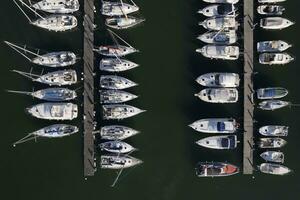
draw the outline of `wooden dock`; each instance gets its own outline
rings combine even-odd
[[[253,92],[254,92],[253,87],[253,78],[252,80],[254,67],[253,60],[253,51],[254,51],[253,47],[254,39],[253,37],[254,21],[253,17],[254,13],[254,0],[243,0],[244,6],[244,118],[243,127],[244,131],[243,150],[243,174],[253,174],[253,144],[254,146],[253,137],[253,115],[254,111]]]
[[[85,177],[94,175],[96,167],[94,159],[94,137],[93,133],[94,127],[94,70],[94,54],[93,50],[94,46],[94,0],[84,0],[84,43],[83,41],[84,49],[84,53],[83,57],[84,65],[83,73],[84,83],[84,89],[83,110],[84,114],[83,118],[84,136],[83,152],[84,162],[84,175]]]

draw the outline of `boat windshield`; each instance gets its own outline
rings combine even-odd
[[[225,15],[231,12],[232,12],[232,5],[230,4],[225,4],[223,5],[219,6],[218,5],[217,10],[220,15]]]
[[[226,130],[225,127],[225,123],[223,122],[217,122],[217,130],[220,131],[225,131]]]

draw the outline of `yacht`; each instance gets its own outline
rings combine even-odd
[[[225,3],[228,4],[226,3],[231,4],[235,4],[239,2],[239,0],[203,0],[204,2],[211,3]]]
[[[259,60],[260,64],[271,65],[284,65],[289,63],[295,60],[294,59],[290,54],[286,53],[263,53],[259,55]]]
[[[199,25],[204,27],[205,29],[218,31],[225,30],[233,29],[237,29],[239,25],[234,16],[226,16],[224,17],[215,17],[209,18],[205,20],[204,21],[199,23]]]
[[[265,101],[264,101],[260,103],[259,104],[259,108],[263,110],[271,110],[271,111],[279,109],[290,105],[291,103],[286,101],[276,100],[267,100]]]
[[[287,0],[258,0],[258,3],[278,3],[286,1]]]
[[[34,25],[41,28],[45,29],[49,31],[62,32],[70,30],[76,27],[77,27],[77,20],[75,16],[69,15],[51,15],[44,18],[40,18],[36,20],[31,22]]]
[[[257,11],[259,14],[264,15],[282,15],[285,10],[285,8],[283,6],[279,5],[260,5],[259,7],[258,5]]]
[[[284,88],[280,87],[271,87],[267,88],[261,88],[256,91],[257,95],[257,98],[260,99],[264,100],[269,99],[277,99],[282,98],[288,95],[288,90]]]
[[[115,104],[111,105],[104,105],[102,106],[103,110],[103,119],[109,120],[110,119],[123,119],[132,117],[141,113],[145,112],[145,110],[142,110],[138,108],[129,105],[121,104]]]
[[[56,124],[48,126],[36,131],[31,133],[30,135],[39,136],[37,137],[55,138],[59,138],[67,136],[69,136],[78,132],[79,131],[78,127],[70,125],[64,124]]]
[[[126,155],[102,155],[100,159],[100,167],[103,169],[123,169],[132,167],[137,165],[142,164],[142,161],[136,158]]]
[[[276,151],[266,151],[260,154],[261,159],[262,157],[265,161],[269,162],[284,163],[284,153]]]
[[[227,149],[235,149],[237,146],[237,136],[233,135],[225,136],[226,135],[222,136],[217,136],[207,137],[203,139],[197,141],[196,144],[200,146],[212,149],[218,149],[222,150]]]
[[[280,138],[259,138],[258,144],[259,148],[265,149],[266,148],[280,148],[286,145],[287,142],[284,139]]]
[[[200,76],[196,79],[196,82],[203,86],[210,87],[222,87],[226,88],[231,87],[238,87],[240,82],[240,79],[238,74],[232,73],[223,73],[213,72],[215,73],[210,73],[204,74]]]
[[[133,129],[125,126],[117,125],[112,125],[108,126],[103,126],[100,131],[101,138],[105,140],[123,140],[133,136],[139,133],[139,131]]]
[[[198,13],[201,14],[202,14],[207,17],[221,16],[234,15],[235,13],[235,7],[231,4],[214,4],[212,5],[207,6],[204,8],[199,10]]]
[[[282,165],[273,163],[262,163],[262,164],[258,166],[259,170],[263,173],[275,175],[285,175],[291,172],[292,171],[288,168]]]
[[[113,57],[117,56],[118,57],[122,57],[133,53],[138,52],[138,50],[134,48],[129,46],[117,45],[109,45],[107,46],[100,46],[99,48],[95,49],[95,51],[102,55],[107,56]]]
[[[280,40],[274,40],[272,41],[262,41],[257,43],[257,51],[261,53],[266,52],[282,52],[286,50],[291,47],[292,47],[292,45],[284,41]]]
[[[78,0],[42,0],[35,3],[30,6],[36,10],[38,10],[50,13],[62,14],[66,14],[75,12],[79,10],[80,5]]]
[[[101,88],[110,89],[124,89],[132,87],[139,85],[138,84],[130,80],[123,77],[112,75],[102,75],[100,78],[100,86]]]
[[[208,119],[202,119],[195,122],[189,125],[190,127],[199,132],[208,133],[219,133],[224,134],[235,133],[237,130],[239,126],[237,122],[234,119],[230,118],[210,118]]]
[[[237,89],[233,88],[207,88],[209,89],[204,89],[199,92],[200,93],[195,94],[195,96],[199,97],[201,100],[206,102],[213,103],[236,103],[238,100],[238,93]]]
[[[51,67],[65,67],[73,65],[77,62],[77,58],[75,54],[72,52],[65,51],[61,51],[59,52],[53,52],[42,55],[40,55],[32,59],[32,63],[39,65]]]
[[[41,119],[54,120],[72,120],[78,117],[78,108],[76,104],[68,103],[42,103],[30,107],[26,109],[27,112],[34,117]]]
[[[271,30],[280,30],[288,27],[294,25],[294,22],[291,21],[287,19],[280,17],[268,17],[260,20],[260,27],[264,29]]]
[[[135,151],[136,149],[130,145],[122,141],[106,141],[108,142],[101,143],[99,146],[102,151],[106,151],[111,153],[124,154],[126,154]]]
[[[139,8],[135,3],[131,4],[120,2],[102,1],[102,6],[101,11],[102,15],[113,17],[111,16],[118,16],[127,15],[138,11],[139,9]]]
[[[113,103],[124,103],[137,98],[139,97],[135,95],[128,92],[127,92],[120,90],[100,90],[100,103],[110,104]]]
[[[118,30],[131,28],[145,21],[145,19],[133,17],[132,16],[129,16],[125,17],[117,17],[107,18],[105,21],[106,26],[107,26],[111,28],[116,29]]]
[[[264,126],[259,129],[259,133],[264,136],[275,136],[277,137],[282,136],[286,136],[288,135],[288,131],[289,127],[287,126],[270,125],[266,126]]]
[[[196,52],[200,53],[205,57],[212,59],[216,59],[231,60],[237,60],[239,57],[239,47],[237,46],[222,46],[210,45],[206,45],[200,49],[196,49]]]
[[[239,168],[233,165],[228,163],[218,162],[199,162],[196,167],[196,175],[199,177],[223,177],[233,175],[239,173]]]
[[[100,70],[110,72],[121,72],[125,71],[138,67],[139,65],[135,63],[125,59],[113,58],[103,58],[100,62],[99,66]]]
[[[237,35],[235,30],[227,30],[229,31],[223,30],[225,31],[209,31],[203,34],[198,36],[197,39],[198,39],[203,42],[210,44],[227,45],[236,43],[237,39]]]

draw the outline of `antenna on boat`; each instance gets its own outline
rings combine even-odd
[[[19,46],[14,44],[7,41],[4,41],[4,43],[5,43],[10,47],[20,54],[24,57],[31,62],[32,62],[32,59],[31,59],[19,50],[25,51],[23,52],[28,53],[38,57],[42,57],[41,58],[43,57],[38,54],[33,52],[26,49],[26,45],[24,45],[24,48],[23,48]]]
[[[115,36],[122,41],[127,45],[132,48],[134,49],[134,47],[133,47],[127,42],[115,33],[109,29],[106,29],[114,36]],[[116,43],[118,44],[117,41]],[[113,36],[113,38],[114,38],[114,37]]]
[[[41,18],[45,20],[46,19],[39,14],[39,13],[34,10],[29,6],[25,3],[24,4],[23,0],[19,0],[21,3],[23,5],[33,12],[34,13]],[[14,1],[15,1],[16,0],[14,0]]]

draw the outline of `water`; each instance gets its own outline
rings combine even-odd
[[[47,122],[34,119],[24,113],[24,108],[38,102],[28,97],[9,94],[4,92],[5,89],[29,90],[43,88],[38,84],[33,84],[28,80],[9,71],[13,69],[29,71],[31,66],[27,61],[3,44],[0,45],[1,61],[2,131],[1,147],[2,157],[2,197],[9,199],[101,199],[141,199],[150,200],[215,199],[219,198],[234,199],[295,199],[299,186],[300,158],[298,154],[299,134],[299,108],[285,109],[271,113],[256,110],[255,118],[258,122],[257,126],[273,123],[290,125],[290,134],[287,139],[289,143],[283,150],[286,155],[286,165],[295,171],[291,175],[282,177],[270,176],[254,173],[254,177],[239,175],[226,178],[200,179],[195,176],[194,167],[197,161],[227,161],[242,166],[242,144],[237,150],[226,152],[207,150],[196,146],[193,142],[207,135],[195,133],[187,125],[198,119],[206,117],[234,117],[241,120],[242,112],[241,103],[234,105],[213,105],[202,102],[192,95],[202,89],[194,81],[198,75],[213,71],[226,71],[242,73],[242,62],[232,62],[210,61],[194,53],[195,49],[203,45],[194,38],[205,30],[197,26],[197,22],[205,18],[196,14],[197,9],[205,5],[199,0],[175,1],[167,0],[163,1],[145,1],[137,2],[141,8],[141,13],[147,20],[145,25],[119,34],[142,52],[128,57],[141,65],[138,69],[120,74],[137,82],[139,86],[128,91],[139,94],[140,98],[129,104],[148,110],[147,113],[122,122],[143,132],[127,141],[140,150],[133,155],[144,160],[144,164],[131,170],[125,170],[117,186],[113,188],[109,187],[116,175],[115,172],[99,170],[94,177],[87,181],[83,180],[82,138],[80,134],[59,140],[42,140],[37,143],[32,142],[12,148],[11,144],[25,134],[50,124]],[[61,50],[70,49],[82,55],[82,27],[69,33],[50,33],[31,26],[10,1],[6,0],[2,3],[0,15],[2,24],[0,39],[23,44],[46,50]],[[288,66],[271,68],[255,64],[255,71],[259,72],[255,79],[256,87],[279,86],[288,88],[290,93],[286,99],[296,103],[300,103],[300,96],[298,92],[297,76],[300,71],[296,61]],[[298,31],[295,26],[283,31],[277,32],[256,31],[256,40],[273,39],[283,39],[293,43],[294,47],[288,51],[297,56],[300,44],[297,38]],[[294,20],[298,18],[297,9],[300,5],[299,1],[291,0],[284,4],[288,10],[285,16]],[[96,34],[96,44],[111,42],[104,30],[102,17],[98,16],[97,23],[100,27]],[[41,68],[34,65],[34,72],[41,73]],[[262,162],[257,155],[254,162],[258,164]],[[75,66],[78,70],[82,69],[82,62]],[[80,119],[72,123],[80,125]]]

